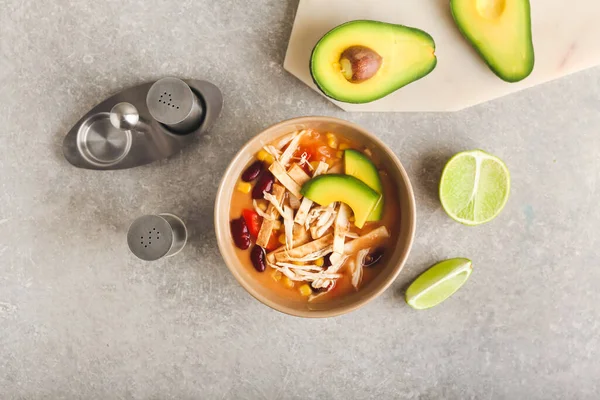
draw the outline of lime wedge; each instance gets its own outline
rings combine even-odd
[[[472,271],[472,264],[470,260],[465,258],[452,258],[436,264],[420,275],[409,287],[406,292],[406,301],[413,309],[425,309],[430,308],[444,301],[458,290],[468,279]]]
[[[453,156],[447,163],[442,173],[439,188],[439,194],[442,206],[448,215],[453,219],[467,225],[478,225],[492,220],[501,212],[507,201],[510,189],[510,175],[508,169],[502,160],[481,150],[474,150],[459,153]]]

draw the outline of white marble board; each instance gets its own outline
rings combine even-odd
[[[405,111],[455,111],[567,75],[600,64],[600,0],[531,0],[533,37],[536,61],[533,73],[523,81],[516,83],[507,83],[496,77],[458,32],[449,10],[449,0],[300,0],[284,63],[284,68],[314,89],[318,91],[309,74],[309,60],[312,49],[318,40],[328,31],[339,24],[356,19],[370,19],[416,27],[426,31],[432,35],[436,43],[438,62],[436,69],[424,78],[407,86],[380,100],[365,104],[350,104],[332,101],[346,111],[373,111],[382,112]]]

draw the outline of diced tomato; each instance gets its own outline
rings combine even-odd
[[[249,231],[251,235],[255,238],[257,237],[260,230],[261,223],[259,214],[252,210],[248,209],[244,209],[242,213],[243,217],[246,222]]]
[[[273,231],[272,235],[271,236],[267,245],[267,251],[272,251],[276,249],[282,245],[279,241],[278,231]]]

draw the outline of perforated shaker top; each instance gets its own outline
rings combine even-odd
[[[194,103],[194,94],[188,85],[183,81],[176,78],[168,77],[159,80],[153,84],[148,93],[146,101],[149,111],[153,118],[162,123],[168,125],[172,125],[180,123],[186,119],[191,114]]]
[[[166,220],[158,216],[152,215],[146,215],[135,220],[130,227],[127,235],[127,239],[130,250],[139,258],[147,261],[151,261],[159,259],[167,254],[171,247],[173,242],[173,235],[172,228]]]

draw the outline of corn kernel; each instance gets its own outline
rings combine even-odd
[[[267,150],[262,149],[256,154],[256,158],[261,161],[265,161],[266,157],[271,155],[266,151]]]
[[[338,145],[337,139],[334,139],[328,138],[327,141],[328,146],[334,149],[335,149],[339,146]]]
[[[286,242],[286,238],[285,234],[281,234],[278,238],[278,239],[281,244],[285,244]]]
[[[283,275],[282,274],[280,271],[276,270],[275,269],[271,275],[271,277],[277,282],[281,280]]]
[[[312,294],[312,291],[309,285],[307,284],[303,284],[299,289],[301,295],[304,296],[308,296]]]
[[[324,258],[322,257],[316,260],[315,261],[315,265],[319,266],[317,267],[322,267],[324,264]]]
[[[294,287],[294,283],[289,277],[285,276],[283,276],[282,280],[285,287],[289,288],[293,288]]]
[[[334,133],[329,132],[327,133],[326,134],[327,139],[336,139],[336,137]]]
[[[338,151],[336,154],[337,158],[343,158],[344,152],[342,151]]]
[[[237,186],[237,190],[241,192],[246,194],[251,192],[250,191],[252,190],[252,186],[250,183],[246,182],[239,182]]]
[[[341,143],[339,146],[339,150],[341,150],[342,151],[350,148],[350,145],[347,143]]]
[[[264,162],[269,165],[273,164],[275,160],[273,156],[269,154],[265,157],[265,158]]]

